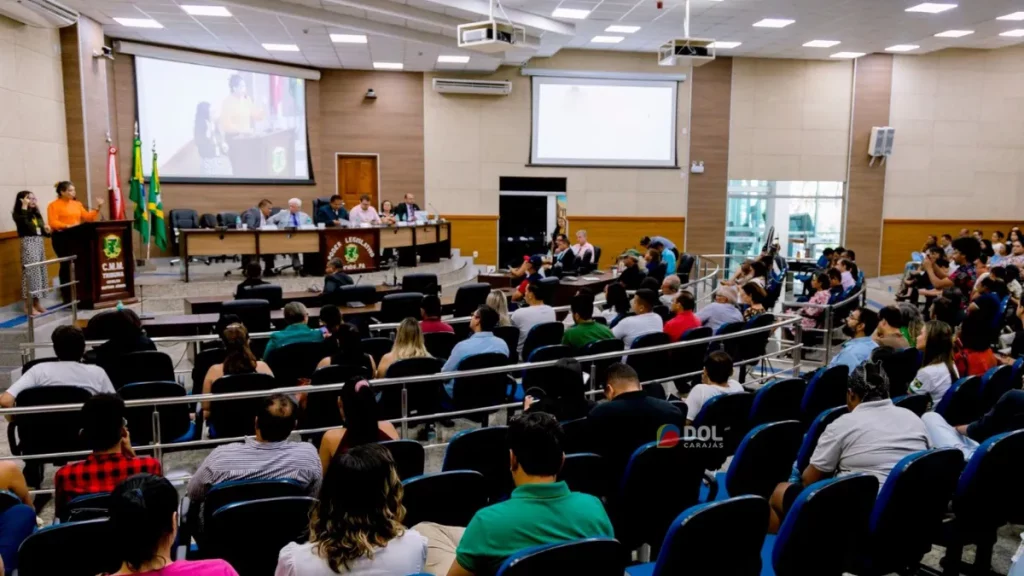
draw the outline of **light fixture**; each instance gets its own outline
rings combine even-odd
[[[853,59],[861,57],[865,55],[865,53],[859,52],[838,52],[831,55],[830,58],[847,59]]]
[[[298,46],[294,44],[285,44],[267,43],[263,43],[262,46],[265,50],[269,51],[292,52],[298,52],[299,50]]]
[[[1024,21],[1024,11],[1020,11],[998,17],[997,20],[1012,21]]]
[[[918,49],[920,46],[918,45],[904,44],[898,44],[886,48],[885,50],[889,52],[906,52]]]
[[[220,6],[194,5],[181,5],[181,8],[190,15],[195,16],[231,17],[232,15],[226,7]]]
[[[595,43],[616,44],[624,40],[624,36],[596,36],[592,38],[591,42]]]
[[[974,33],[974,30],[957,30],[949,30],[935,34],[934,37],[949,38],[958,38],[966,36]]]
[[[708,47],[719,49],[731,49],[740,46],[743,42],[733,41],[713,41]]]
[[[765,18],[753,24],[754,27],[783,28],[795,22],[795,20],[787,19],[783,19]]]
[[[624,33],[629,34],[634,33],[640,30],[642,28],[639,26],[613,25],[607,27],[604,31],[614,33]]]
[[[958,4],[946,3],[938,3],[927,2],[908,8],[907,7],[906,12],[916,12],[932,14],[937,14],[956,8]]]
[[[145,18],[113,18],[117,23],[127,27],[146,28],[159,29],[164,27],[160,23],[153,19]]]
[[[365,35],[357,34],[330,34],[331,42],[338,43],[367,44],[367,38]]]
[[[453,55],[439,55],[437,59],[438,63],[464,64],[469,62],[470,58],[469,56]]]
[[[403,63],[399,62],[373,62],[373,66],[375,69],[386,70],[402,70],[404,67]]]
[[[590,14],[590,10],[576,9],[556,8],[552,13],[552,17],[558,18],[575,19],[585,19]]]
[[[1014,29],[999,34],[1000,36],[1007,37],[1024,37],[1024,29]]]
[[[813,40],[803,44],[804,47],[821,48],[829,48],[840,44],[840,41],[824,40]]]

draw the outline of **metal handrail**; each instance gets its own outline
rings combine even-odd
[[[29,268],[47,265],[55,263],[59,263],[67,261],[72,261],[76,259],[78,255],[70,255],[72,256],[60,257],[51,259],[38,262],[34,262],[29,264],[23,264],[22,267],[23,270]]]
[[[27,336],[29,343],[33,343],[35,339],[35,321],[40,318],[52,315],[70,307],[72,324],[77,323],[78,313],[77,315],[79,301],[77,295],[77,288],[78,282],[75,271],[75,261],[78,255],[72,255],[26,264],[22,262],[22,274],[23,278],[28,269],[44,266],[51,264],[69,262],[69,282],[47,289],[32,291],[26,294],[24,298],[26,312],[33,309],[33,300],[39,294],[66,287],[70,287],[70,301],[38,315],[33,315],[30,311],[27,316]],[[34,348],[27,352],[29,360],[34,359]]]

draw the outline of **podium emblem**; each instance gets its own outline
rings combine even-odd
[[[106,236],[103,238],[102,249],[104,255],[109,259],[116,259],[122,253],[122,239],[117,235],[112,234]]]
[[[285,170],[287,163],[286,149],[280,146],[275,148],[272,153],[272,171],[276,174],[280,174]]]
[[[345,249],[344,256],[346,261],[351,264],[357,262],[359,259],[359,247],[355,244],[350,244],[345,245]]]

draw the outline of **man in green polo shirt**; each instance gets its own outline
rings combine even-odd
[[[263,357],[267,357],[272,350],[291,344],[303,342],[323,342],[323,335],[320,330],[308,328],[308,312],[305,306],[299,302],[290,302],[284,307],[283,314],[287,327],[270,335]]]
[[[554,416],[544,413],[526,413],[513,420],[509,425],[507,439],[511,455],[511,470],[516,487],[508,500],[479,510],[465,530],[456,550],[456,559],[447,572],[448,576],[478,576],[494,574],[506,558],[521,550],[535,546],[595,537],[613,537],[613,528],[600,500],[588,494],[571,492],[565,483],[555,480],[564,460],[562,446],[563,431]]]
[[[608,327],[593,320],[593,313],[594,307],[592,295],[576,294],[571,301],[571,312],[573,317],[574,325],[564,332],[562,344],[570,347],[575,351],[580,351],[589,343],[602,340],[614,340],[615,336]]]

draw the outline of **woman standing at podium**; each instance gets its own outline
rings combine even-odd
[[[58,198],[49,204],[48,208],[47,219],[51,228],[55,233],[52,238],[54,251],[58,257],[64,257],[70,255],[72,251],[61,232],[85,222],[92,222],[100,219],[99,207],[103,207],[104,201],[101,197],[97,202],[97,209],[87,210],[76,198],[76,190],[74,184],[69,181],[59,181],[55,187]],[[70,280],[70,268],[66,262],[61,262],[60,267],[60,284],[67,284]],[[70,290],[67,286],[60,290],[64,301],[68,301],[70,297]]]
[[[12,214],[21,243],[21,258],[23,266],[41,262],[45,259],[44,236],[50,236],[50,227],[46,225],[38,208],[36,198],[31,191],[25,190],[17,194]],[[46,266],[37,266],[29,269],[23,269],[22,288],[22,297],[28,299],[31,295],[31,306],[26,299],[26,314],[35,316],[46,311],[41,305],[39,297],[33,294],[45,289],[48,281]]]

